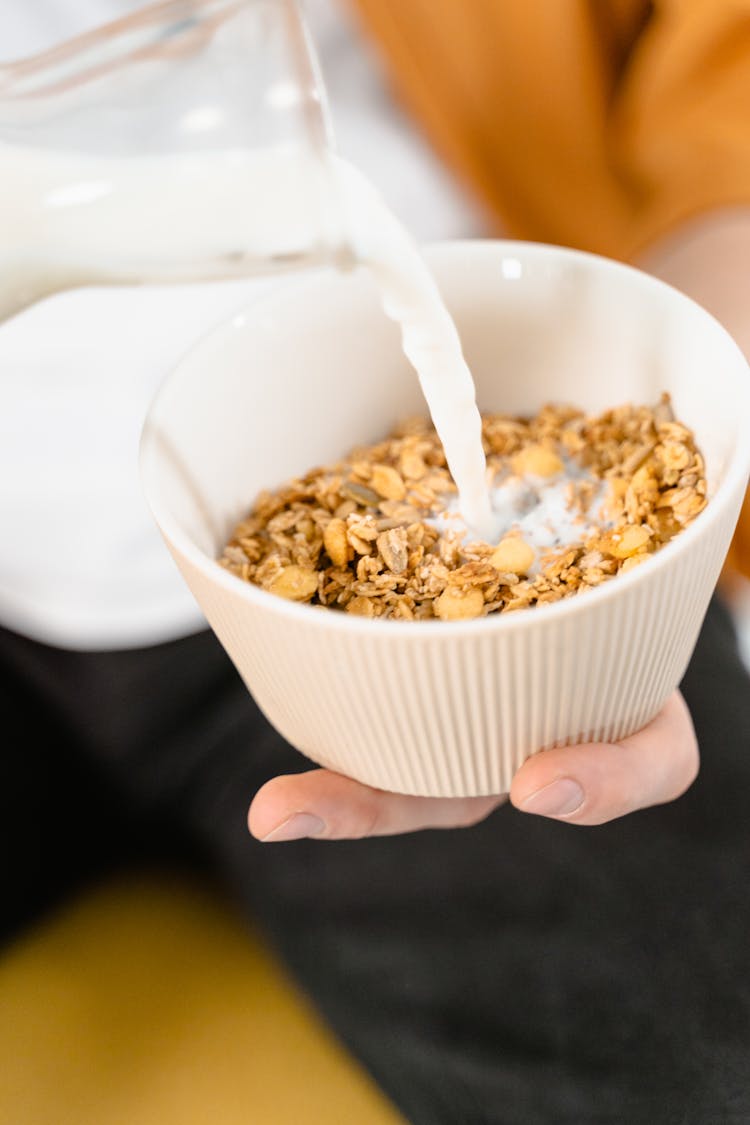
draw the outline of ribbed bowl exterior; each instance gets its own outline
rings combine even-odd
[[[171,544],[176,561],[212,627],[267,717],[287,740],[315,762],[378,788],[415,795],[472,796],[507,792],[518,766],[537,749],[579,741],[614,741],[634,732],[654,717],[683,677],[730,540],[742,496],[738,494],[717,529],[695,540],[691,550],[676,560],[653,560],[650,581],[613,580],[608,589],[579,595],[560,613],[541,606],[498,621],[498,629],[466,632],[459,625],[434,623],[433,632],[410,635],[408,623],[394,623],[390,633],[353,633],[326,626],[327,611],[310,611],[306,622],[275,611],[271,594],[262,608],[247,602],[241,594],[213,583]]]
[[[429,258],[459,328],[483,409],[525,413],[554,398],[598,411],[621,401],[650,402],[667,389],[706,457],[710,504],[687,530],[636,569],[568,600],[466,623],[372,621],[286,602],[233,577],[215,562],[233,526],[260,490],[334,458],[357,441],[376,440],[402,417],[425,408],[415,378],[403,359],[396,330],[386,319],[365,279],[328,278],[257,304],[195,349],[169,377],[150,411],[140,451],[144,487],[158,524],[195,598],[262,710],[286,739],[315,762],[382,789],[418,795],[463,796],[506,793],[521,762],[539,749],[582,740],[617,740],[637,730],[655,716],[683,676],[731,539],[750,469],[750,372],[737,347],[718,324],[685,297],[636,271],[590,256],[548,247],[482,242],[438,247]]]

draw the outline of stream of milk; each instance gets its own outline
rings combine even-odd
[[[0,320],[47,293],[84,284],[183,281],[247,275],[281,264],[300,265],[333,260],[345,249],[370,270],[379,288],[385,312],[400,325],[404,351],[416,371],[458,492],[460,513],[473,534],[492,542],[500,529],[492,509],[473,380],[462,353],[459,337],[433,278],[410,235],[403,229],[365,177],[338,156],[319,157],[298,148],[173,153],[155,156],[111,157],[0,144]]]

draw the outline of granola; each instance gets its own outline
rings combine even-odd
[[[599,585],[643,562],[688,525],[706,506],[705,467],[691,431],[674,418],[668,394],[655,407],[623,405],[592,417],[571,406],[547,405],[530,419],[491,413],[483,417],[483,441],[489,473],[515,505],[516,515],[496,544],[471,539],[455,515],[456,492],[437,433],[425,419],[410,419],[382,442],[354,449],[344,461],[312,470],[275,491],[261,493],[248,517],[238,524],[219,561],[229,572],[282,597],[370,618],[463,620],[550,603]],[[569,533],[549,543],[529,533],[546,490],[562,498]]]

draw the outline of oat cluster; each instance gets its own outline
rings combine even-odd
[[[444,513],[456,493],[439,439],[427,420],[412,419],[379,444],[354,449],[345,461],[311,471],[274,492],[262,492],[249,515],[236,528],[219,561],[228,571],[281,597],[372,618],[457,620],[552,602],[600,584],[640,564],[692,521],[707,503],[704,463],[690,430],[675,420],[667,394],[655,407],[624,405],[590,418],[571,406],[547,405],[531,419],[489,414],[483,417],[483,441],[489,469],[497,480],[517,476],[535,486],[570,475],[566,488],[567,508],[587,529],[581,541],[541,555],[514,530],[497,543],[466,541],[458,531],[441,531],[428,521]],[[593,534],[591,513],[584,519],[592,494],[602,480],[607,483],[603,511]],[[569,474],[570,465],[585,471],[583,476]]]

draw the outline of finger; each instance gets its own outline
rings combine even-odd
[[[414,797],[384,792],[324,769],[317,769],[305,773],[278,777],[266,783],[256,794],[248,813],[248,826],[253,836],[267,843],[311,837],[318,839],[353,839],[410,832],[428,828],[466,827],[479,822],[507,798],[498,796],[474,798],[436,798]]]
[[[582,825],[600,824],[633,811],[675,799],[691,785],[697,774],[699,763],[698,746],[687,706],[679,693],[674,693],[657,717],[642,730],[616,744],[589,744],[546,750],[526,761],[514,778],[510,795],[512,803],[522,811],[551,817]]]

